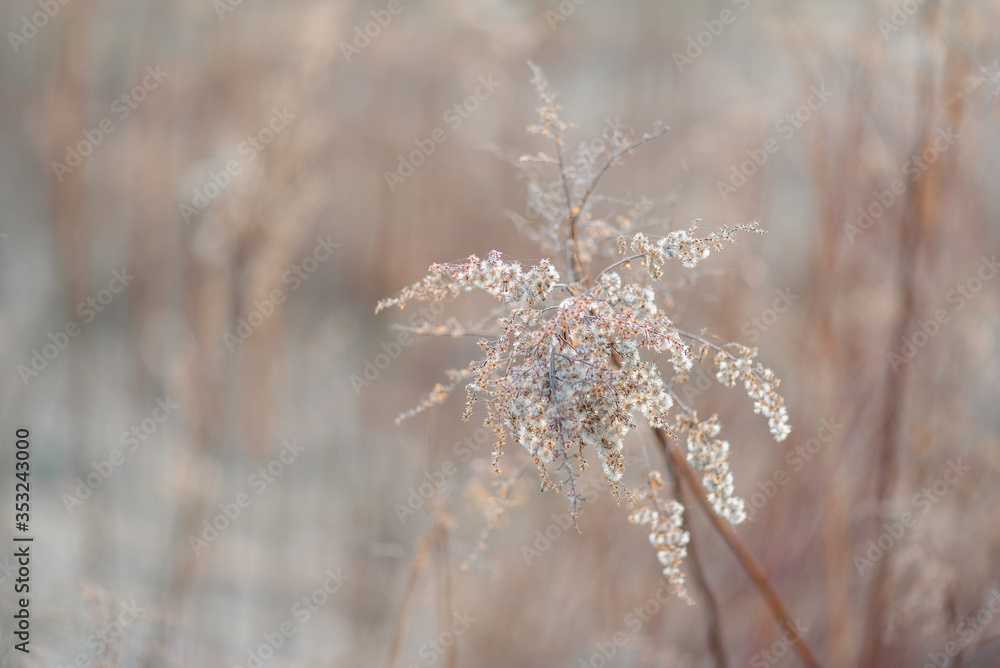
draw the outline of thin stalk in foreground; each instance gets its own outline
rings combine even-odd
[[[805,665],[811,668],[821,668],[822,666],[814,651],[799,631],[780,598],[774,589],[763,569],[729,523],[715,513],[707,499],[707,493],[697,474],[690,466],[671,438],[661,429],[653,429],[672,467],[689,487],[697,501],[734,554],[765,600],[773,616],[787,631],[793,639],[793,647]]]
[[[688,532],[689,540],[687,547],[692,579],[696,587],[701,593],[705,603],[705,613],[708,629],[708,647],[715,660],[716,668],[728,668],[728,663],[725,652],[717,601],[709,586],[698,557],[696,542],[690,515],[685,514],[683,528]],[[668,470],[673,483],[675,497],[680,504],[686,506],[686,498],[678,472],[674,466],[669,466]]]

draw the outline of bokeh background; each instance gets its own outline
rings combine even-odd
[[[674,269],[666,278],[675,318],[684,329],[759,346],[761,360],[782,378],[794,432],[776,445],[744,396],[711,383],[691,400],[704,412],[718,412],[730,442],[737,489],[753,506],[753,521],[737,528],[827,666],[1000,666],[1000,279],[994,257],[1000,247],[998,2],[708,2],[572,0],[464,0],[317,2],[51,0],[2,3],[0,174],[0,356],[4,535],[13,535],[14,429],[28,427],[32,445],[32,652],[14,651],[11,561],[0,560],[0,666],[711,666],[707,626],[717,620],[728,666],[801,665],[756,590],[697,507],[688,516],[714,606],[695,588],[696,605],[656,601],[660,568],[644,534],[598,486],[577,534],[560,526],[566,499],[539,492],[530,470],[514,487],[487,548],[463,570],[497,504],[488,444],[477,424],[460,422],[462,399],[397,426],[392,419],[477,352],[474,339],[434,339],[398,345],[411,311],[373,314],[376,302],[421,277],[429,264],[500,250],[527,263],[540,256],[509,215],[525,215],[525,183],[502,157],[548,148],[523,132],[535,115],[528,60],[544,69],[580,142],[617,123],[640,134],[661,120],[672,129],[610,174],[601,192],[620,198],[649,196],[677,227],[699,218],[704,231],[757,219],[769,234],[745,237],[695,270]],[[446,138],[399,184],[385,178],[439,127]],[[459,300],[429,319],[477,318],[485,302]],[[509,447],[501,471],[508,478],[521,460]],[[917,517],[904,531],[893,527],[905,512]]]

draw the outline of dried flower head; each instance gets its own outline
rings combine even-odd
[[[480,405],[485,407],[484,423],[497,434],[492,461],[497,472],[505,443],[513,442],[525,450],[538,472],[543,488],[560,490],[568,499],[574,520],[581,507],[579,476],[595,454],[614,497],[640,504],[630,521],[650,527],[650,540],[676,593],[686,598],[680,567],[689,537],[682,527],[684,507],[676,501],[656,496],[663,486],[657,471],[646,471],[647,489],[634,496],[626,487],[627,461],[623,453],[628,434],[637,428],[636,415],[686,442],[688,462],[701,473],[714,511],[735,525],[746,520],[743,500],[736,495],[728,458],[730,443],[720,438],[721,428],[715,415],[702,421],[695,410],[679,401],[676,388],[687,380],[693,366],[712,358],[719,382],[730,387],[741,381],[757,412],[767,417],[774,439],[781,441],[789,431],[787,414],[773,373],[753,360],[757,351],[737,344],[720,345],[678,328],[659,304],[656,285],[670,261],[691,269],[725,244],[736,242],[736,232],[762,232],[754,221],[699,237],[696,222],[683,229],[670,229],[673,220],[653,220],[655,207],[648,199],[625,203],[625,213],[612,215],[597,210],[614,201],[594,193],[603,174],[642,144],[666,132],[663,127],[636,140],[617,130],[600,148],[582,144],[571,158],[564,137],[570,126],[559,119],[555,96],[539,70],[531,65],[540,102],[539,121],[528,130],[553,141],[556,153],[522,157],[517,164],[529,178],[528,200],[541,215],[537,225],[520,218],[517,226],[554,254],[526,270],[494,250],[483,260],[473,254],[463,263],[431,265],[427,276],[376,308],[405,307],[410,301],[449,300],[469,290],[483,290],[502,304],[493,324],[482,329],[451,320],[444,326],[422,328],[420,333],[452,336],[477,334],[482,356],[461,370],[449,371],[449,383],[437,385],[427,399],[399,420],[438,405],[464,383],[467,397],[465,419]],[[617,256],[595,275],[591,271],[594,260]],[[661,374],[666,365],[674,373]]]

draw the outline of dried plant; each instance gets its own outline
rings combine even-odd
[[[487,406],[484,423],[497,434],[492,460],[497,473],[504,445],[510,440],[523,447],[534,461],[543,488],[560,490],[568,499],[574,521],[580,509],[579,476],[595,453],[615,499],[636,505],[630,521],[650,528],[649,539],[676,594],[688,600],[680,567],[690,536],[683,526],[684,506],[662,496],[662,477],[656,470],[645,471],[643,489],[633,494],[626,486],[625,436],[636,429],[635,413],[641,413],[651,427],[685,442],[687,464],[700,473],[705,498],[714,512],[733,525],[745,521],[744,501],[736,495],[728,458],[730,444],[719,437],[721,429],[716,414],[703,419],[677,395],[695,364],[712,364],[717,380],[727,387],[741,384],[753,402],[755,412],[767,417],[774,440],[782,441],[791,429],[775,375],[755,360],[757,350],[734,343],[719,345],[702,336],[679,329],[657,302],[666,302],[656,288],[671,260],[691,269],[742,232],[762,232],[755,221],[699,236],[695,222],[683,229],[669,229],[670,220],[653,220],[647,200],[625,203],[625,213],[600,214],[601,203],[620,203],[594,193],[603,175],[643,144],[665,133],[665,126],[636,139],[616,131],[605,145],[581,144],[574,154],[567,150],[566,133],[571,126],[559,119],[557,100],[539,69],[531,64],[539,101],[539,121],[527,130],[554,143],[556,152],[522,157],[517,163],[528,178],[528,200],[542,215],[534,227],[522,219],[519,227],[553,256],[526,269],[493,250],[484,260],[474,255],[459,263],[431,265],[427,277],[378,304],[377,311],[394,306],[404,308],[410,301],[445,300],[479,288],[500,302],[490,328],[466,328],[454,321],[427,334],[460,336],[477,333],[484,357],[449,373],[449,383],[439,384],[417,408],[400,416],[401,420],[443,403],[461,384],[467,390],[466,421],[481,401]],[[603,258],[615,258],[599,271],[591,271]]]

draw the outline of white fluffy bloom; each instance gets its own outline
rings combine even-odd
[[[500,252],[494,250],[483,260],[472,254],[464,264],[436,264],[431,266],[427,278],[402,290],[399,296],[379,302],[376,312],[391,306],[403,307],[411,300],[442,300],[476,288],[481,289],[514,309],[525,309],[544,302],[548,299],[553,286],[560,278],[558,272],[548,260],[543,260],[525,273],[520,264],[504,262]]]
[[[506,263],[498,251],[491,251],[487,259],[481,261],[474,266],[469,266],[467,274],[463,276],[470,285],[481,289],[514,308],[526,308],[545,301],[552,289],[552,285],[559,281],[559,274],[548,260],[544,260],[524,273],[519,263]]]
[[[650,529],[649,538],[650,543],[657,552],[657,558],[663,567],[663,574],[673,586],[675,595],[691,602],[684,586],[685,579],[680,567],[687,554],[686,547],[690,540],[690,534],[683,529],[683,519],[684,507],[675,500],[664,501],[658,498],[654,491],[647,496],[651,503],[640,507],[630,515],[629,521],[640,526],[648,525]]]
[[[636,233],[629,242],[622,238],[618,246],[622,252],[627,248],[643,258],[643,263],[650,276],[658,280],[662,275],[662,268],[667,260],[679,258],[685,268],[693,268],[701,261],[708,258],[712,248],[721,248],[723,242],[735,242],[734,233],[738,231],[749,232],[761,232],[755,222],[736,226],[732,231],[724,228],[719,233],[712,233],[702,238],[696,237],[693,233],[696,228],[694,223],[687,229],[674,230],[655,242],[650,241],[643,233]]]
[[[703,482],[715,512],[727,519],[731,524],[738,525],[746,520],[745,503],[743,499],[735,495],[733,478],[728,461],[730,447],[729,442],[718,438],[720,430],[716,415],[700,423],[694,415],[681,418],[680,427],[687,435],[687,458],[693,467],[703,473]]]
[[[756,350],[743,347],[736,347],[737,355],[721,350],[716,354],[715,361],[717,371],[716,376],[720,383],[733,388],[740,379],[748,396],[753,400],[754,412],[768,418],[769,429],[774,439],[778,442],[783,441],[791,431],[788,415],[783,399],[776,390],[780,382],[771,370],[754,361]]]

